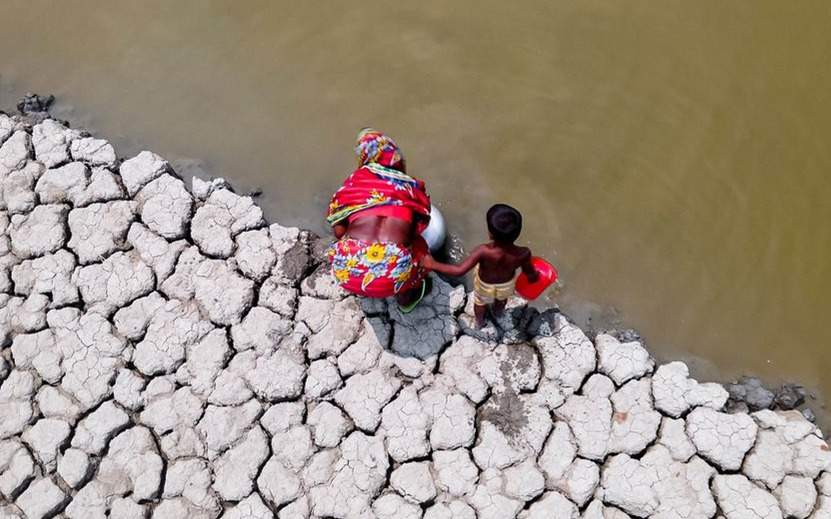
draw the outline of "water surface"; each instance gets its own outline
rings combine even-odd
[[[658,356],[703,358],[699,373],[716,370],[722,378],[752,371],[772,382],[793,378],[831,393],[831,328],[826,323],[831,307],[831,181],[831,67],[831,3],[821,0],[650,1],[646,0],[525,1],[461,0],[380,3],[255,1],[237,2],[179,1],[112,2],[5,0],[0,7],[0,106],[10,108],[27,89],[59,96],[57,112],[112,139],[123,156],[148,148],[177,160],[180,169],[230,177],[240,190],[263,188],[262,202],[272,219],[322,230],[321,213],[331,191],[353,165],[352,142],[357,129],[370,124],[391,133],[403,147],[412,173],[424,178],[453,227],[470,245],[484,239],[483,212],[495,201],[515,204],[527,215],[523,241],[558,264],[566,284],[557,301],[580,318],[611,319],[639,329]]]

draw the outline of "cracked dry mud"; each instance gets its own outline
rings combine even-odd
[[[339,291],[321,258],[326,242],[302,230],[267,224],[253,199],[235,194],[223,180],[182,182],[164,159],[148,151],[121,162],[110,144],[48,119],[32,127],[20,119],[0,114],[0,518],[286,518],[523,519],[724,518],[728,519],[831,518],[831,453],[819,430],[797,412],[725,413],[725,388],[692,380],[684,363],[657,366],[642,345],[602,334],[592,340],[555,310],[541,313],[513,300],[506,318],[480,332],[472,330],[469,295],[434,277],[434,290],[414,313],[404,315],[385,301],[360,301]]]

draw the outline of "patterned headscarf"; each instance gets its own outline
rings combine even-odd
[[[396,168],[403,159],[403,155],[394,140],[377,130],[370,128],[364,128],[358,135],[355,151],[358,156],[360,166],[364,166],[368,164],[379,164],[386,167]]]

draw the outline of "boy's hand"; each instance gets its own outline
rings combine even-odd
[[[533,284],[534,283],[535,283],[539,280],[539,276],[538,271],[534,270],[529,273],[525,274],[529,282]]]

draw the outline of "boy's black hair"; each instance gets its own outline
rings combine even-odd
[[[489,232],[494,240],[503,243],[512,243],[519,237],[522,227],[522,216],[520,212],[514,208],[505,204],[495,204],[487,211],[487,223]]]

